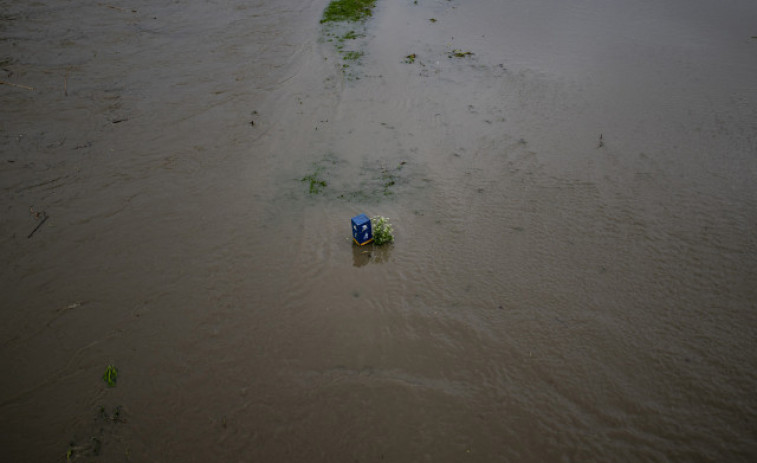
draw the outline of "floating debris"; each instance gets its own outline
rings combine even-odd
[[[455,49],[450,52],[449,57],[452,58],[452,57],[461,58],[474,55],[474,53],[470,51],[467,51],[463,52],[463,51],[459,49]]]
[[[40,222],[39,222],[35,228],[31,231],[27,237],[28,239],[32,238],[32,237],[42,225],[46,222],[49,217],[49,215],[44,211],[39,212],[41,213],[36,213],[36,217],[39,218],[41,214],[42,218]]]

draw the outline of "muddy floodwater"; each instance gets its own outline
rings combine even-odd
[[[588,462],[754,462],[757,457],[757,4],[752,0],[574,0],[378,0],[370,20],[358,24],[319,23],[328,0],[0,1],[0,454],[8,462]],[[396,242],[381,247],[352,245],[349,218],[362,213],[390,217]],[[119,370],[114,388],[102,380],[108,364]]]

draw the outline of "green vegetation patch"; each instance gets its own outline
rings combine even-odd
[[[354,40],[356,39],[365,37],[365,35],[356,33],[353,29],[343,35],[337,39],[341,41],[348,40]]]
[[[300,180],[309,185],[309,194],[317,194],[323,191],[327,186],[327,182],[319,176],[321,175],[322,167],[316,166],[313,173],[305,176]]]
[[[343,59],[345,60],[349,60],[353,61],[358,59],[363,56],[363,52],[359,51],[345,51],[343,55]]]
[[[333,0],[324,11],[321,23],[332,22],[347,21],[356,22],[365,20],[372,15],[372,10],[375,5],[375,0]]]
[[[113,387],[116,385],[118,374],[117,368],[112,365],[108,365],[103,375],[103,380],[107,383],[109,387]]]
[[[371,222],[373,231],[374,243],[377,245],[382,245],[393,241],[394,239],[392,226],[390,223],[388,218],[379,216],[371,218]]]
[[[297,188],[305,195],[312,197],[316,196],[353,202],[366,203],[377,203],[391,198],[411,184],[416,188],[420,187],[413,180],[414,176],[406,170],[410,169],[407,161],[402,160],[388,165],[386,161],[370,161],[355,169],[350,167],[350,163],[332,153],[327,153],[310,164],[308,170],[290,179],[299,183],[305,183],[304,187]]]
[[[402,162],[397,168],[392,170],[385,168],[381,169],[380,183],[383,190],[383,195],[388,196],[392,194],[390,188],[396,184],[399,179],[398,174],[405,162]]]

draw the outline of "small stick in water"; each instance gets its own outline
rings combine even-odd
[[[27,86],[18,84],[10,83],[11,82],[0,81],[0,85],[6,85],[21,88],[29,90],[34,90],[34,88],[32,87]]]
[[[130,12],[135,13],[138,11],[134,9],[131,9],[131,10],[115,6],[101,3],[98,4],[98,5],[123,12]]]
[[[33,235],[42,225],[49,217],[45,211],[42,211],[43,218],[42,219],[27,237],[27,238],[31,238]]]

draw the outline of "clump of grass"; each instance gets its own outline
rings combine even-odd
[[[303,182],[309,183],[309,194],[317,194],[327,187],[327,182],[320,177],[321,168],[317,166],[313,173],[303,177],[301,180]]]
[[[347,21],[356,22],[364,20],[372,14],[372,9],[375,5],[375,0],[333,0],[324,11],[321,23],[332,22]]]
[[[394,239],[392,226],[390,223],[388,218],[380,216],[371,218],[374,242],[377,245],[382,245],[393,241]]]
[[[112,365],[108,365],[103,375],[103,380],[107,383],[109,387],[113,387],[116,385],[118,374],[117,368]]]
[[[416,54],[414,53],[411,54],[406,56],[405,59],[405,63],[409,64],[413,64],[414,63],[416,58]]]

